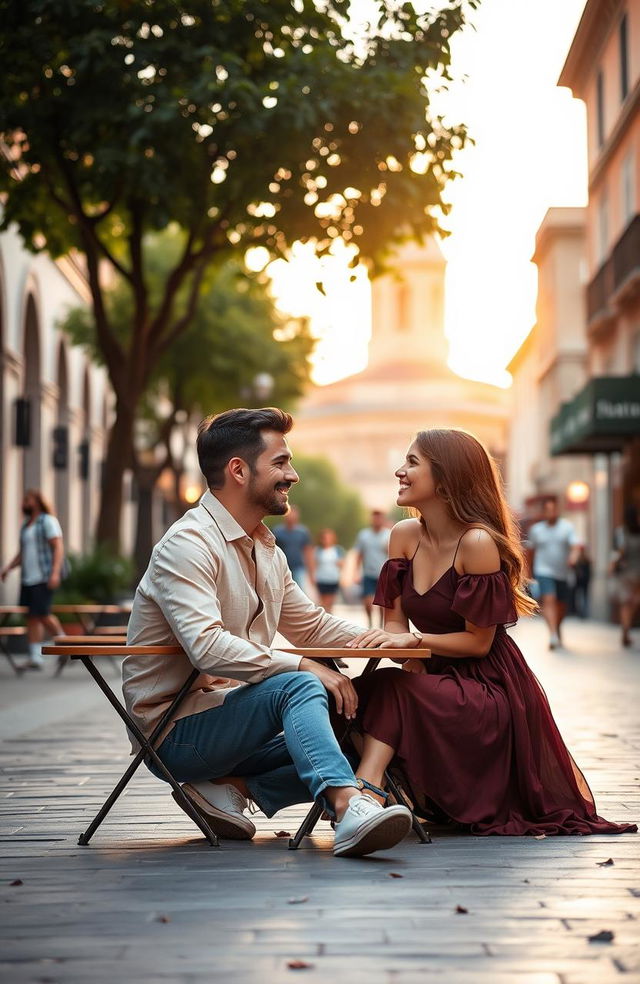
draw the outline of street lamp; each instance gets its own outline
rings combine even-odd
[[[272,393],[275,381],[272,375],[266,372],[260,372],[254,378],[252,388],[256,398],[260,401],[266,400]]]
[[[572,509],[584,509],[588,504],[590,496],[590,489],[588,484],[581,480],[573,480],[567,487],[565,495],[568,507]]]

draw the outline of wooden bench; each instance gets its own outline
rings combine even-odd
[[[0,649],[7,659],[17,676],[20,676],[25,670],[27,665],[20,665],[15,662],[14,657],[10,650],[6,640],[18,637],[24,637],[27,632],[26,626],[8,626],[4,625],[0,627]]]
[[[71,642],[43,647],[43,654],[81,661],[127,728],[139,743],[140,749],[86,830],[79,836],[78,845],[86,846],[144,760],[149,757],[171,787],[179,804],[197,825],[211,846],[219,846],[218,838],[206,821],[194,808],[184,793],[179,783],[157,755],[156,746],[166,727],[174,720],[179,708],[201,671],[194,667],[150,736],[145,736],[95,665],[94,658],[107,656],[120,657],[131,655],[161,655],[166,656],[185,655],[179,646],[113,644],[113,638],[90,636],[84,637],[70,636]],[[389,651],[358,649],[312,648],[286,648],[278,647],[279,651],[305,656],[309,658],[335,661],[340,658],[362,659],[367,661],[362,675],[372,673]],[[295,836],[289,843],[290,849],[296,849],[304,836],[311,833],[322,813],[322,808],[314,803]],[[393,650],[393,656],[397,658],[421,659],[430,656],[429,650]],[[402,804],[405,800],[392,776],[386,773],[385,778],[394,797]],[[416,816],[412,813],[414,830],[423,844],[431,841],[423,829]],[[341,741],[346,740],[351,726],[347,725]]]

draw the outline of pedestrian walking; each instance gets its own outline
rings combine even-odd
[[[626,648],[632,645],[631,631],[636,613],[640,607],[640,488],[635,488],[632,503],[625,509],[623,525],[615,531],[615,549],[610,572],[614,578],[614,591],[619,607],[619,615],[621,631],[621,645]]]
[[[291,504],[282,522],[273,528],[276,544],[284,553],[293,578],[298,585],[304,590],[306,576],[313,583],[314,578],[313,561],[313,547],[311,534],[307,527],[300,522],[300,514],[297,506]]]
[[[360,576],[362,588],[362,599],[367,619],[368,625],[371,626],[373,621],[373,600],[376,590],[379,575],[383,565],[387,559],[390,533],[384,514],[381,510],[374,509],[371,513],[369,526],[359,531],[355,543],[356,570]]]
[[[574,609],[579,618],[584,619],[589,618],[589,588],[591,579],[592,567],[591,558],[585,546],[579,546],[577,557],[573,567],[574,577],[573,597],[574,603]]]
[[[382,794],[385,771],[395,757],[409,779],[412,796],[424,818],[457,822],[475,834],[530,835],[614,833],[637,831],[635,824],[616,824],[599,817],[590,788],[564,744],[543,690],[506,628],[536,609],[534,601],[525,593],[524,558],[495,464],[474,436],[456,429],[421,431],[409,448],[405,462],[396,472],[400,485],[397,504],[417,510],[419,518],[404,520],[393,527],[389,559],[381,573],[375,602],[385,608],[385,630],[369,629],[347,645],[383,648],[392,659],[394,648],[421,647],[431,651],[431,658],[406,663],[414,672],[386,668],[354,682],[361,699],[358,716],[362,753],[356,775]]]
[[[332,611],[336,596],[339,590],[340,573],[344,563],[345,549],[337,543],[337,537],[334,529],[326,528],[321,530],[318,539],[318,544],[315,549],[315,584],[318,592],[320,605],[328,612]]]
[[[580,543],[572,524],[559,515],[557,500],[550,495],[543,501],[543,518],[531,527],[526,544],[531,560],[532,575],[537,582],[541,611],[549,629],[549,649],[556,649],[562,645],[561,627],[570,599],[570,584],[571,568],[577,559]]]
[[[56,616],[51,613],[52,597],[61,582],[64,558],[63,536],[59,522],[40,490],[30,489],[24,493],[22,508],[25,517],[20,530],[20,549],[14,558],[0,572],[2,582],[13,568],[21,567],[21,587],[19,605],[28,607],[27,628],[29,657],[26,668],[37,670],[42,669],[44,662],[41,651],[43,638],[62,634],[62,627]]]

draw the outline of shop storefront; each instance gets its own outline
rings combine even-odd
[[[589,504],[589,529],[588,546],[593,558],[595,575],[593,587],[594,615],[601,617],[611,617],[611,596],[607,574],[612,552],[615,528],[621,523],[625,506],[631,501],[632,490],[640,484],[640,374],[626,376],[593,377],[572,400],[564,403],[550,424],[550,446],[552,455],[592,455],[593,463]]]

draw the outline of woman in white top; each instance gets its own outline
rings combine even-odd
[[[344,562],[345,550],[337,544],[337,538],[335,533],[332,529],[326,528],[320,531],[318,538],[318,545],[315,550],[315,582],[319,597],[319,602],[327,612],[331,612],[339,587],[340,572]]]
[[[16,567],[21,567],[21,588],[19,604],[28,608],[27,627],[30,657],[26,668],[42,669],[41,641],[44,635],[49,636],[62,634],[62,628],[56,616],[51,614],[51,605],[53,593],[60,583],[64,556],[62,533],[59,522],[39,490],[30,489],[25,492],[22,508],[25,518],[20,531],[20,550],[10,563],[0,571],[0,578],[4,581],[9,571]]]

